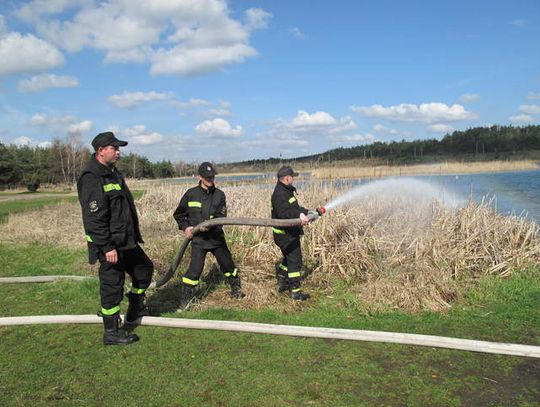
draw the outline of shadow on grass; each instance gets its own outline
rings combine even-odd
[[[175,281],[171,282],[164,287],[157,290],[147,298],[147,304],[150,310],[150,315],[155,316],[160,316],[164,314],[178,311],[180,307],[182,286],[181,276]],[[223,283],[224,277],[220,270],[218,265],[215,263],[210,267],[209,271],[202,276],[199,287],[193,300],[188,309],[192,308],[194,303],[202,301]]]

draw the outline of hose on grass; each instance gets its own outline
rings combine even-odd
[[[540,346],[493,342],[427,335],[376,331],[347,329],[269,324],[246,322],[154,317],[143,317],[138,320],[138,325],[160,327],[217,330],[250,333],[267,334],[328,339],[376,342],[412,345],[487,353],[527,357],[540,358]],[[45,324],[101,324],[103,319],[94,315],[52,315],[48,316],[38,316],[6,317],[0,318],[0,326],[30,325]]]

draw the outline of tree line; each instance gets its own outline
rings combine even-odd
[[[74,184],[92,155],[92,151],[74,139],[63,141],[56,139],[48,147],[33,147],[0,144],[0,189],[24,187],[31,191],[35,191],[43,184]],[[166,178],[193,174],[195,170],[195,165],[183,163],[173,164],[169,159],[153,163],[147,158],[137,154],[131,153],[123,156],[117,164],[118,169],[127,177],[138,178]]]

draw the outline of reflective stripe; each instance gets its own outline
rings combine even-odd
[[[214,215],[210,215],[210,219],[213,219],[214,217]]]
[[[188,207],[193,207],[202,208],[202,203],[197,201],[189,201],[188,203]]]
[[[288,271],[288,267],[284,265],[281,263],[279,264],[279,268],[285,271]]]
[[[182,279],[183,284],[184,283],[190,285],[195,286],[199,284],[199,281],[197,280],[192,280],[188,278],[184,277]]]
[[[109,192],[113,190],[117,190],[119,191],[122,189],[120,185],[121,184],[116,184],[111,183],[103,185],[103,188],[104,192]]]
[[[301,275],[300,272],[291,272],[293,273],[288,273],[288,277],[291,278],[301,277],[299,276]]]
[[[276,228],[274,227],[272,227],[272,229],[273,233],[280,234],[284,234],[286,233],[285,230]]]
[[[88,243],[89,242],[93,242],[92,238],[90,237],[92,236],[86,235],[85,237]]]
[[[296,292],[300,292],[301,290],[301,288],[297,288],[295,289],[291,289],[291,292],[295,293]]]
[[[144,294],[146,289],[141,288],[137,288],[132,286],[131,288],[131,292],[135,294]]]
[[[233,268],[235,269],[231,272],[228,272],[224,273],[224,276],[227,277],[236,277],[237,275],[238,270],[237,268]]]
[[[101,309],[101,313],[108,316],[113,315],[119,312],[120,311],[120,307],[119,306],[115,306],[115,307],[108,309],[103,308]]]
[[[295,202],[296,202],[296,197],[292,196],[294,197],[289,198],[288,202],[291,204]]]

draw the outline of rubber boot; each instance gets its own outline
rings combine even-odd
[[[128,299],[129,303],[125,318],[127,324],[131,324],[138,320],[140,317],[144,316],[149,315],[149,310],[145,303],[145,294],[137,294],[129,292],[125,295]]]
[[[187,308],[193,299],[195,295],[195,287],[185,284],[183,284],[182,287],[179,308],[183,310]]]
[[[291,289],[290,295],[291,299],[298,301],[304,301],[310,298],[310,295],[300,290],[298,291],[292,291]]]
[[[120,319],[119,314],[109,315],[111,316],[102,315],[104,327],[104,331],[103,340],[104,345],[127,345],[135,342],[139,340],[139,337],[135,334],[129,333],[122,329],[119,329]]]
[[[245,293],[242,292],[241,287],[240,279],[237,275],[236,277],[230,277],[228,278],[230,286],[230,294],[232,298],[240,299],[246,297]]]
[[[287,276],[285,273],[285,271],[280,268],[281,263],[276,263],[275,267],[276,283],[276,288],[279,294],[280,293],[289,290],[289,284]]]

